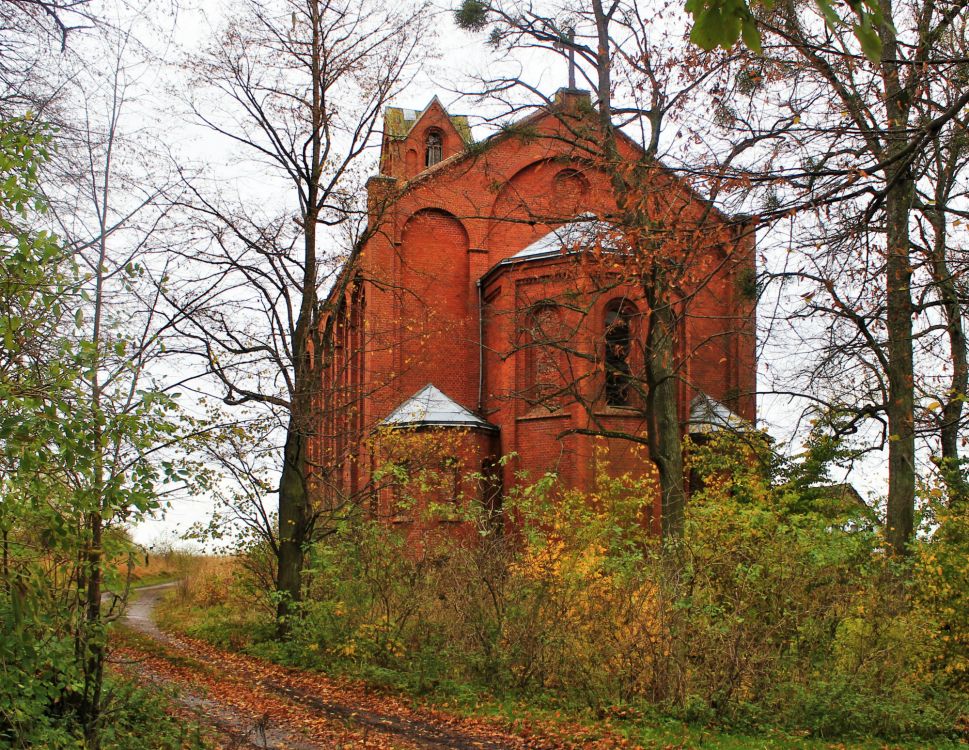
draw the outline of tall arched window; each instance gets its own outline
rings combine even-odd
[[[443,157],[443,139],[441,133],[435,130],[432,130],[427,133],[425,142],[426,148],[426,153],[425,166],[429,167],[440,162]]]
[[[632,328],[632,319],[635,312],[634,308],[621,300],[607,307],[604,320],[605,360],[605,393],[607,405],[624,406],[629,404],[631,371],[629,360],[632,348],[633,333]]]

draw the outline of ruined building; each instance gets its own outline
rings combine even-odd
[[[387,108],[379,172],[369,180],[370,233],[358,261],[349,267],[329,302],[338,319],[323,381],[320,426],[313,453],[323,492],[353,499],[414,536],[428,529],[413,507],[397,508],[393,479],[418,469],[410,463],[423,449],[389,457],[376,434],[397,431],[447,438],[439,468],[454,472],[454,494],[492,504],[527,471],[533,478],[554,470],[568,487],[590,487],[597,453],[616,472],[651,470],[641,447],[620,437],[645,431],[642,367],[648,311],[635,270],[643,252],[679,253],[683,259],[676,355],[682,431],[705,432],[739,419],[754,420],[755,362],[752,287],[754,264],[753,235],[742,222],[724,216],[659,164],[650,170],[649,195],[641,196],[656,230],[649,238],[632,236],[620,225],[609,174],[617,165],[603,163],[595,148],[596,114],[585,91],[562,90],[551,104],[481,143],[473,143],[466,117],[449,115],[435,97],[423,111]],[[621,158],[633,165],[642,156],[635,142],[620,136]],[[484,473],[475,490],[464,477],[470,469]],[[395,461],[396,473],[374,472],[389,460]],[[649,523],[658,524],[658,500]]]

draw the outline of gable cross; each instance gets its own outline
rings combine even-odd
[[[554,43],[556,48],[568,50],[568,88],[573,91],[576,87],[576,68],[574,39],[575,35],[573,27],[568,27],[565,34],[561,36],[561,41]]]

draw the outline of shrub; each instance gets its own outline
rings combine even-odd
[[[474,543],[429,534],[420,549],[390,526],[359,520],[347,522],[310,551],[306,598],[288,644],[272,646],[274,658],[341,668],[420,691],[443,688],[462,695],[481,690],[590,709],[599,716],[630,717],[663,714],[695,723],[754,729],[767,725],[825,736],[860,734],[898,738],[954,735],[967,712],[966,675],[969,611],[965,591],[969,523],[964,513],[936,510],[931,533],[918,542],[912,563],[887,555],[868,507],[823,491],[823,461],[808,460],[797,466],[778,464],[759,435],[736,439],[724,435],[687,448],[694,485],[682,541],[664,547],[648,530],[649,510],[658,491],[651,477],[610,477],[602,460],[593,493],[565,491],[552,475],[519,487],[504,497],[505,531],[468,512],[463,522],[479,524]]]

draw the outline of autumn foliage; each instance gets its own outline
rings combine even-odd
[[[811,486],[817,463],[781,464],[773,457],[761,434],[744,436],[715,438],[686,449],[694,487],[676,565],[643,523],[644,510],[656,493],[654,479],[626,476],[611,479],[602,464],[596,489],[588,494],[563,489],[553,475],[531,479],[505,501],[505,513],[518,521],[500,535],[467,503],[460,505],[464,523],[479,524],[475,542],[430,533],[420,554],[388,523],[351,522],[313,549],[299,621],[288,643],[271,642],[269,615],[236,618],[234,645],[293,663],[340,670],[423,692],[470,690],[590,711],[596,716],[637,721],[658,714],[747,730],[775,726],[825,737],[859,734],[896,738],[957,736],[966,716],[966,601],[959,582],[965,577],[966,518],[940,514],[910,563],[885,554],[884,538],[861,504]],[[211,635],[226,619],[206,621],[198,606],[190,631]],[[221,591],[243,590],[247,584],[239,566],[235,583]],[[224,595],[217,606],[232,609],[232,597]]]

